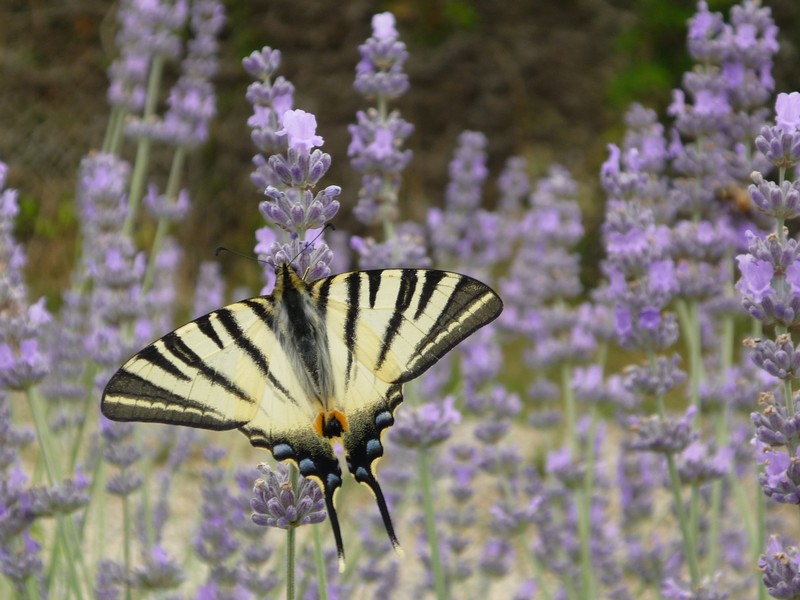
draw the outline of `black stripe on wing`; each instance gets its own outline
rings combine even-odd
[[[191,377],[182,372],[175,364],[175,363],[162,353],[156,345],[152,344],[141,351],[136,357],[142,359],[154,365],[165,372],[182,381],[190,381]]]
[[[217,313],[211,313],[201,317],[194,321],[200,331],[214,343],[220,350],[224,348],[223,342],[219,336],[212,323],[211,320]]]
[[[233,422],[209,404],[196,401],[177,394],[138,375],[120,369],[111,379],[105,389],[101,403],[101,410],[106,417],[119,421],[136,421],[153,422],[182,425],[214,430],[225,430],[240,427],[245,423]]]
[[[436,285],[430,293],[433,297],[442,282],[457,276],[458,280],[452,289],[444,291],[448,296],[447,301],[427,334],[418,343],[408,362],[408,369],[397,379],[396,383],[404,383],[419,376],[455,346],[478,329],[497,318],[502,311],[503,305],[496,293],[483,283],[469,277],[455,274],[445,274],[445,277],[437,278],[434,271],[427,271],[426,277],[430,274],[437,280]],[[416,311],[420,316],[423,311]],[[431,303],[428,297],[426,304]],[[420,302],[425,297],[421,295]]]
[[[283,394],[285,398],[297,406],[298,402],[276,378],[269,368],[267,357],[252,341],[242,329],[231,310],[225,309],[216,312],[216,316],[223,327],[234,342],[251,360],[262,376],[266,377],[275,389]],[[274,317],[272,310],[265,302],[268,298],[260,297],[244,300],[241,304],[246,305],[271,331],[273,328]]]
[[[361,275],[357,272],[347,274],[347,309],[344,327],[344,338],[347,351],[348,352],[345,375],[345,387],[348,387],[352,371],[357,339],[357,324],[360,312],[359,307],[359,301],[361,289]]]
[[[183,362],[189,367],[197,370],[198,374],[203,376],[214,385],[218,385],[232,395],[251,404],[256,401],[252,398],[225,374],[209,366],[202,357],[201,357],[184,342],[178,330],[164,336],[160,341],[151,345],[157,347],[161,343],[174,357]],[[143,359],[147,360],[150,346],[131,360]],[[216,316],[219,317],[228,311],[219,311]],[[189,377],[185,376],[181,379],[188,381]],[[178,369],[174,364],[173,368]]]
[[[379,353],[375,366],[375,371],[380,370],[405,318],[404,313],[411,304],[416,289],[417,281],[417,271],[412,269],[407,269],[402,271],[400,283],[395,304],[395,310],[388,323],[381,343],[381,347]]]
[[[418,320],[427,308],[441,280],[445,277],[446,273],[442,271],[429,270],[424,272],[424,280],[417,308],[412,319]]]

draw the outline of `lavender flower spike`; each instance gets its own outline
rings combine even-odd
[[[793,599],[800,597],[800,553],[797,547],[793,546],[784,547],[777,536],[773,535],[769,539],[763,555],[759,558],[758,567],[763,574],[762,580],[772,598]]]
[[[13,234],[14,221],[19,211],[17,190],[5,187],[7,167],[0,161],[0,262],[4,267],[0,279],[0,364],[0,385],[8,389],[23,389],[40,381],[48,373],[48,365],[44,354],[40,348],[39,333],[44,325],[52,319],[44,305],[44,297],[32,304],[28,303],[23,271],[26,260],[23,248],[17,244]]]
[[[299,475],[297,494],[292,488],[287,468],[279,464],[276,472],[263,462],[257,468],[266,477],[256,480],[252,492],[257,496],[250,501],[253,510],[252,521],[258,525],[284,529],[322,522],[326,519],[325,500],[319,487],[313,482]]]

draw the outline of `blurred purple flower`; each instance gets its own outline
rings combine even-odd
[[[402,70],[408,55],[405,44],[398,39],[394,15],[386,12],[373,15],[372,22],[373,35],[365,43],[359,46],[361,58],[356,68],[355,89],[361,94],[368,97],[376,96],[388,99],[396,98],[405,93],[409,86],[407,74]]]
[[[698,433],[692,429],[692,422],[697,409],[691,405],[681,419],[664,418],[653,416],[645,418],[641,417],[631,417],[628,423],[632,436],[625,443],[626,447],[633,450],[646,451],[662,453],[676,453],[684,451],[696,437]]]
[[[393,442],[405,448],[428,448],[444,441],[449,438],[452,432],[452,426],[461,421],[461,414],[455,407],[455,397],[448,396],[439,402],[431,402],[400,413],[390,435]]]

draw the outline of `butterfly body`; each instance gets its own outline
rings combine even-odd
[[[218,309],[164,336],[131,358],[108,382],[100,409],[111,420],[160,422],[218,430],[238,429],[247,435],[252,445],[270,450],[277,461],[293,460],[302,475],[315,479],[322,487],[341,562],[344,552],[334,499],[342,481],[341,470],[331,442],[341,437],[349,472],[374,493],[390,540],[396,548],[398,543],[374,469],[383,452],[382,435],[394,422],[394,412],[402,401],[402,384],[420,375],[465,337],[501,314],[502,302],[490,288],[472,278],[444,271],[399,269],[353,272],[309,282],[302,280],[290,265],[279,266],[274,294],[249,299]]]

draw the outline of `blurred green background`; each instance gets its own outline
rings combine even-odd
[[[369,105],[351,89],[359,46],[370,34],[370,18],[379,11],[392,10],[410,54],[407,67],[412,89],[395,106],[417,128],[409,143],[416,156],[406,174],[402,196],[404,217],[421,219],[429,206],[441,203],[456,135],[464,129],[482,130],[488,137],[492,178],[496,178],[509,155],[526,155],[534,176],[543,173],[553,161],[566,165],[581,182],[585,222],[590,234],[584,244],[589,276],[597,256],[597,227],[602,219],[602,197],[595,182],[609,142],[619,141],[623,130],[622,113],[635,100],[663,113],[690,62],[685,49],[686,21],[695,12],[696,2],[665,0],[481,0],[399,0],[395,2],[302,0],[228,1],[218,78],[218,118],[213,122],[211,142],[190,156],[186,180],[195,208],[177,234],[187,252],[182,286],[191,287],[200,260],[211,259],[218,243],[250,251],[253,230],[263,223],[256,206],[261,197],[249,181],[253,148],[246,123],[251,108],[243,96],[249,82],[240,58],[267,44],[284,52],[281,73],[296,86],[296,106],[314,113],[334,164],[322,184],[343,186],[342,208],[335,225],[353,233],[366,233],[351,215],[360,181],[349,165],[346,152],[355,112]],[[1,0],[0,15],[0,159],[10,165],[9,185],[20,189],[23,210],[16,231],[28,248],[30,283],[34,297],[46,293],[53,304],[67,283],[75,257],[78,224],[73,202],[76,169],[82,156],[100,145],[108,115],[106,69],[115,55],[116,4],[97,0]],[[800,90],[800,1],[774,0],[767,2],[779,27],[781,48],[774,70],[778,91]],[[258,285],[258,270],[246,261],[225,261],[227,275],[234,281]],[[710,8],[726,15],[733,1],[710,2]],[[153,164],[156,180],[168,165],[155,154]],[[490,206],[496,194],[492,180],[485,195]]]

